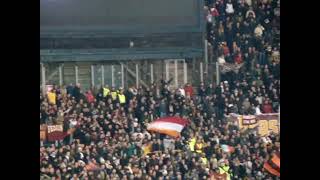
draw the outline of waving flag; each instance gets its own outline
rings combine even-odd
[[[280,154],[278,153],[276,153],[270,160],[264,163],[264,169],[265,169],[270,173],[276,176],[280,177]]]
[[[150,131],[156,132],[168,135],[174,137],[179,137],[182,130],[188,123],[188,121],[179,117],[165,117],[156,120],[148,125],[147,129]]]
[[[60,140],[64,139],[67,135],[67,133],[65,132],[63,132],[63,126],[61,125],[51,125],[47,126],[47,135],[48,141],[52,142],[53,141]]]
[[[63,130],[63,125],[50,125],[46,127],[47,131],[47,134],[43,135],[43,141],[46,137],[48,141],[52,142],[58,140],[62,140],[69,135],[74,133],[76,129],[76,127],[75,127],[68,129],[65,133]]]
[[[222,174],[215,172],[211,174],[210,179],[211,180],[227,180],[227,174],[225,173]]]
[[[152,153],[152,143],[148,143],[146,144],[145,144],[142,146],[143,154],[146,155],[150,153],[151,151]]]
[[[224,145],[221,145],[222,150],[227,153],[229,152],[232,153],[235,151],[235,148],[231,146],[223,144]]]

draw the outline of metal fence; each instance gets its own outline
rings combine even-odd
[[[199,82],[212,83],[216,81],[216,68],[215,63],[208,63],[208,65],[204,64],[201,60],[197,59],[185,60],[187,59],[169,59],[165,60],[120,61],[106,63],[102,62],[82,62],[48,63],[40,63],[40,72],[41,78],[40,83],[43,88],[46,85],[66,85],[80,83],[83,90],[87,90],[94,86],[95,87],[100,87],[106,85],[117,87],[123,87],[127,88],[131,86],[149,86],[153,82],[159,83],[161,79],[167,80],[172,79],[171,86],[172,88],[176,88],[180,86],[183,86],[187,83],[192,83],[193,86],[197,86],[201,83]]]

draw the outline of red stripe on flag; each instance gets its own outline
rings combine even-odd
[[[163,117],[165,118],[160,118],[154,121],[155,122],[167,122],[176,123],[184,126],[188,124],[189,124],[188,120],[182,119],[184,118],[176,117]]]
[[[270,173],[276,176],[280,177],[280,172],[275,169],[267,162],[265,162],[263,167]]]
[[[279,169],[280,167],[280,158],[276,155],[274,156],[273,157],[271,160]]]

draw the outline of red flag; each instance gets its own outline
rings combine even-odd
[[[52,126],[48,126],[47,130],[48,132],[47,137],[49,142],[50,141],[63,140],[67,135],[68,137],[68,132],[63,132],[63,126],[61,125],[50,125]]]
[[[275,154],[271,159],[264,163],[264,169],[265,169],[270,173],[276,176],[280,177],[280,156],[279,154]]]
[[[215,172],[213,172],[210,177],[210,180],[227,180],[227,174],[226,173],[222,174]]]
[[[147,129],[150,131],[158,132],[159,133],[166,134],[173,137],[179,137],[182,130],[189,122],[186,120],[179,117],[164,117],[166,118],[161,118],[154,121],[148,125]]]

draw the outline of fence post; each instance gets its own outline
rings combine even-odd
[[[206,39],[204,43],[205,43],[205,49],[204,47],[205,54],[204,52],[205,57],[204,55],[205,65],[205,71],[204,71],[207,75],[208,73],[208,40]]]
[[[153,70],[153,64],[151,62],[150,67],[150,71],[151,83],[155,82],[154,81]]]
[[[59,85],[62,86],[63,84],[63,75],[62,70],[63,64],[59,65]]]
[[[46,75],[46,70],[44,65],[45,64],[41,63],[41,69],[42,83],[42,92],[44,96],[46,92],[46,77],[45,73]]]
[[[178,86],[178,64],[177,60],[174,60],[174,64],[175,72],[174,70],[175,76],[175,85],[177,89]]]
[[[216,62],[216,82],[218,86],[220,83],[220,69],[219,64],[220,63]]]
[[[124,87],[124,67],[122,62],[121,64],[121,85],[123,89]]]
[[[94,77],[95,76],[94,71],[94,65],[91,65],[91,84],[94,88],[95,84]]]
[[[104,77],[104,66],[102,63],[101,68],[101,74],[102,78],[101,76],[102,86],[106,85],[105,84]]]
[[[200,81],[203,82],[203,64],[204,63],[200,62]]]
[[[166,81],[170,80],[169,79],[169,66],[168,61],[165,61],[165,69]]]
[[[78,67],[79,66],[75,65],[75,80],[77,85],[79,83],[78,74]]]
[[[183,69],[184,67],[184,84],[187,84],[187,64],[184,60],[183,67],[184,65]]]
[[[139,68],[138,63],[135,64],[136,70],[136,88],[140,87],[139,86]]]
[[[114,84],[114,67],[115,66],[111,65],[111,83],[112,87],[116,86]]]

